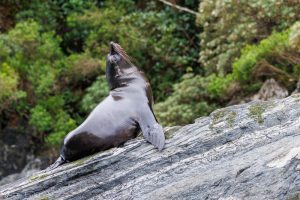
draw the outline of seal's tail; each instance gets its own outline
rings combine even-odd
[[[61,165],[62,165],[67,162],[61,155],[54,163],[47,168],[47,170],[51,170],[56,168]]]

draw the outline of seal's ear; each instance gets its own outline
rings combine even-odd
[[[162,150],[165,144],[165,137],[164,135],[162,126],[159,124],[157,122],[155,118],[153,113],[149,107],[148,105],[147,108],[145,108],[141,109],[141,112],[138,121],[140,127],[142,131],[143,135],[145,139],[156,147],[160,151]]]

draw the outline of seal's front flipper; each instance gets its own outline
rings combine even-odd
[[[63,156],[60,156],[53,164],[49,166],[46,170],[50,170],[54,169],[63,164],[66,163],[66,160],[61,157]]]
[[[143,135],[147,141],[148,141],[161,151],[163,149],[165,142],[165,135],[164,137],[163,129],[161,125],[157,123],[154,124],[146,129],[147,130],[141,130],[143,131]]]
[[[143,111],[138,122],[141,129],[143,133],[144,138],[149,142],[152,144],[161,151],[163,149],[165,142],[165,138],[162,126],[159,124],[157,122],[150,108],[149,107],[146,109],[140,109],[143,110]]]

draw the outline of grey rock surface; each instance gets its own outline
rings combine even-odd
[[[43,163],[43,161],[39,158],[34,158],[32,155],[32,159],[31,157],[29,162],[28,162],[20,173],[17,173],[11,174],[5,177],[0,180],[0,186],[5,184],[13,182],[19,179],[33,175],[42,169],[46,168],[42,166],[46,164],[47,163]]]
[[[0,180],[8,175],[20,172],[31,159],[33,155],[33,151],[30,139],[24,130],[16,128],[8,127],[4,128],[0,127]]]
[[[122,147],[109,150],[62,166],[52,171],[41,171],[30,177],[0,187],[0,194],[2,198],[13,199],[146,199],[249,199],[257,200],[270,199],[298,199],[300,191],[300,95],[294,95],[288,98],[266,102],[262,101],[256,101],[241,105],[233,106],[214,111],[210,116],[197,119],[195,123],[179,128],[169,129],[165,149],[160,153],[152,146],[140,137],[128,142]]]
[[[252,97],[251,100],[271,100],[284,98],[288,96],[288,90],[279,84],[275,79],[271,78],[266,80],[260,89],[259,92]]]

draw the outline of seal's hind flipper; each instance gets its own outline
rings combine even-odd
[[[47,170],[51,170],[54,169],[63,164],[66,163],[66,160],[61,157],[63,156],[60,156],[54,163],[47,168]]]
[[[140,110],[144,110],[143,111],[138,122],[141,129],[143,133],[144,138],[149,142],[152,144],[161,151],[163,149],[165,142],[165,138],[162,126],[159,124],[157,122],[153,113],[149,107],[147,109],[145,108]]]

